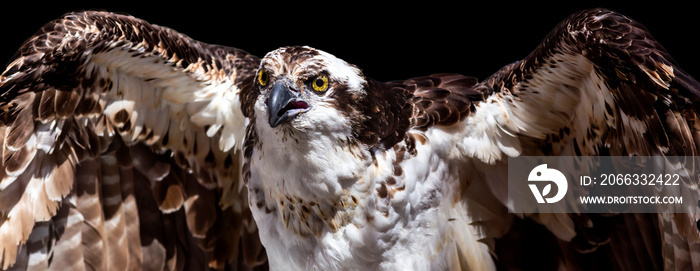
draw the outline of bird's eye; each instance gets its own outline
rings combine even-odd
[[[325,91],[328,87],[328,80],[327,76],[323,75],[321,75],[312,80],[312,88],[316,91],[321,92]]]
[[[258,78],[257,79],[261,86],[266,86],[269,80],[268,73],[264,70],[260,70],[258,74]]]

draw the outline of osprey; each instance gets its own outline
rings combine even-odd
[[[364,75],[361,69],[321,50],[301,46],[283,47],[258,58],[239,49],[201,43],[172,30],[128,16],[94,11],[71,13],[44,26],[23,44],[0,78],[0,250],[0,266],[4,269],[204,269],[241,268],[299,270],[480,270],[524,268],[549,269],[698,269],[700,265],[700,236],[693,213],[625,214],[509,213],[506,177],[508,156],[697,156],[700,83],[681,70],[641,24],[609,10],[597,9],[576,13],[557,26],[527,58],[506,66],[484,81],[457,74],[438,74],[401,81],[379,82]],[[533,253],[551,253],[551,257],[532,258]]]

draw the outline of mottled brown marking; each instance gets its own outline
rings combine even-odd
[[[398,164],[402,162],[405,158],[406,148],[404,144],[398,144],[394,146],[401,146],[397,148],[395,148],[395,153],[396,159],[393,163]]]
[[[386,184],[382,183],[380,187],[378,188],[377,189],[377,195],[381,198],[387,198],[388,196],[388,190]]]
[[[421,145],[425,145],[426,144],[428,140],[425,135],[424,135],[420,133],[411,133],[411,135],[416,141],[420,142]]]
[[[397,164],[393,164],[393,175],[396,176],[401,176],[403,173],[402,167],[401,166]]]
[[[126,109],[122,109],[115,113],[113,119],[116,124],[124,124],[129,118],[129,113]]]

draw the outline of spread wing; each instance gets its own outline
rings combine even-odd
[[[700,152],[700,129],[698,115],[700,96],[700,84],[677,66],[672,58],[641,24],[619,14],[607,10],[595,9],[574,14],[555,28],[528,57],[505,67],[475,87],[486,96],[464,123],[467,128],[461,150],[484,163],[473,168],[484,173],[479,177],[503,205],[508,206],[505,178],[503,172],[507,157],[520,156],[697,156]],[[538,214],[530,217],[545,226],[560,239],[573,242],[583,238],[589,252],[599,245],[611,244],[612,254],[622,257],[613,262],[623,268],[639,264],[643,268],[685,269],[700,266],[700,237],[693,214],[625,215],[621,219],[629,228],[601,237],[590,232],[603,231],[599,226],[605,218],[583,215],[553,214]],[[695,191],[675,191],[681,193],[688,192],[698,201],[697,181],[681,188]],[[615,248],[634,248],[633,254],[623,255]],[[652,239],[662,239],[663,247],[654,247]],[[653,257],[657,252],[664,255],[664,262]],[[481,210],[481,216],[485,216],[491,210]]]
[[[69,14],[47,24],[23,44],[0,78],[0,169],[0,262],[2,267],[74,269],[85,267],[100,269],[165,269],[189,267],[199,270],[206,267],[255,266],[265,262],[264,252],[257,236],[257,230],[248,208],[246,191],[239,180],[240,149],[245,130],[247,112],[242,112],[239,99],[249,94],[253,74],[259,63],[257,58],[241,50],[197,42],[170,29],[154,25],[129,16],[90,11]]]

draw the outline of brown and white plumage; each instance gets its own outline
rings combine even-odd
[[[200,43],[170,29],[149,24],[133,17],[103,12],[71,13],[44,26],[37,34],[25,42],[0,79],[2,114],[2,178],[0,182],[0,246],[3,268],[9,268],[18,258],[20,265],[51,265],[60,269],[64,267],[81,268],[128,267],[132,269],[156,263],[155,269],[194,266],[220,267],[245,254],[250,261],[236,264],[255,265],[261,248],[255,234],[255,226],[245,205],[245,192],[240,189],[237,162],[241,157],[234,147],[241,145],[245,123],[237,98],[251,83],[249,76],[257,66],[257,58],[237,49]],[[239,248],[253,246],[244,253]]]
[[[272,269],[454,269],[531,268],[566,268],[673,269],[699,268],[700,240],[692,214],[628,214],[615,216],[586,214],[508,214],[506,174],[507,157],[526,155],[639,155],[696,156],[696,123],[700,84],[682,70],[641,25],[617,13],[599,9],[576,13],[563,22],[526,59],[510,64],[482,82],[460,74],[441,74],[383,83],[364,76],[360,69],[318,49],[297,46],[280,48],[259,59],[241,50],[197,42],[168,28],[152,25],[136,18],[104,12],[74,12],[46,25],[23,45],[0,78],[0,137],[2,156],[0,178],[0,258],[3,268],[108,269],[267,268],[266,256]],[[525,251],[551,251],[558,256],[534,261]],[[512,253],[519,246],[524,253]]]
[[[480,85],[484,92],[494,91],[492,103],[503,105],[509,109],[496,111],[504,117],[497,120],[502,130],[518,137],[518,155],[607,156],[698,156],[697,122],[698,102],[700,95],[700,84],[681,69],[664,49],[641,24],[614,12],[596,9],[574,14],[555,28],[535,51],[523,60],[506,66]],[[589,226],[593,232],[601,225],[606,228],[606,219],[585,216],[537,215],[533,218],[544,225],[562,239],[587,243],[580,250],[590,250],[609,242],[613,249],[610,254],[624,257],[615,265],[621,269],[699,269],[700,256],[698,252],[700,237],[696,223],[697,206],[689,204],[687,213],[622,215],[623,224],[635,226],[599,235],[588,236],[580,230]],[[698,200],[697,183],[689,183],[680,190],[691,203]],[[495,151],[492,159],[508,152],[501,148],[502,153]],[[664,261],[656,260],[662,250]],[[663,245],[654,242],[659,237]]]

